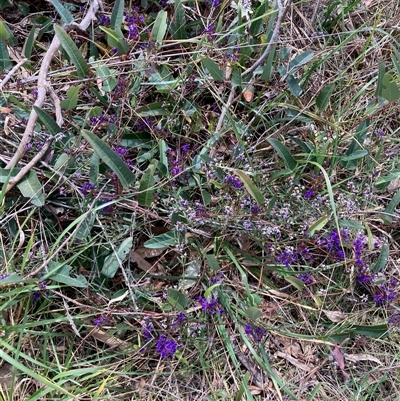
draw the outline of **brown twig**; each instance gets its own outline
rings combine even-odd
[[[41,108],[43,106],[48,87],[47,76],[51,61],[58,50],[60,45],[60,42],[57,36],[54,37],[42,61],[38,77],[37,90],[38,94],[34,106]],[[5,169],[11,169],[18,163],[25,153],[27,144],[30,142],[32,133],[33,131],[38,117],[36,111],[32,108],[25,130],[18,148],[16,152],[7,165]],[[78,26],[83,30],[87,29],[99,8],[99,4],[98,0],[93,0],[85,17]],[[22,175],[19,179],[23,177]]]

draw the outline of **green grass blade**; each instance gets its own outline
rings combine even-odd
[[[108,167],[114,172],[115,172],[120,180],[123,187],[127,188],[136,181],[136,177],[128,167],[118,155],[103,141],[94,134],[86,130],[82,130],[82,134],[85,139],[89,142],[93,149]]]
[[[54,24],[54,30],[62,46],[70,58],[75,67],[76,67],[79,78],[83,79],[88,77],[90,72],[89,67],[86,61],[83,57],[80,51],[74,42],[66,32],[58,25]]]
[[[30,60],[32,53],[33,48],[35,40],[35,35],[36,25],[33,25],[29,34],[24,44],[23,49],[23,53],[25,57],[29,60]]]

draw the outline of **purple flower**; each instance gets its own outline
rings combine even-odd
[[[33,302],[37,302],[40,298],[41,297],[41,293],[38,291],[36,291],[32,294],[32,298]]]
[[[99,20],[99,25],[104,26],[110,26],[111,21],[110,18],[110,17],[104,15],[100,15]]]
[[[146,343],[151,341],[150,340],[152,339],[152,335],[151,333],[154,328],[153,323],[149,322],[144,322],[142,325],[143,331],[143,335]]]
[[[243,185],[243,183],[238,179],[232,176],[228,175],[225,179],[224,181],[227,183],[231,184],[234,188],[238,189],[242,187]]]
[[[181,153],[183,154],[187,153],[190,149],[191,145],[190,143],[187,143],[181,146]]]
[[[383,139],[382,138],[385,134],[383,130],[381,129],[377,129],[376,133],[376,137],[379,139]]]
[[[296,250],[295,250],[290,247],[289,247],[282,251],[280,255],[276,257],[276,263],[286,265],[284,266],[288,268],[291,264],[296,263],[298,255]]]
[[[397,288],[397,280],[393,279],[387,282],[380,284],[378,288],[378,293],[376,293],[373,297],[374,300],[378,307],[379,306],[384,306],[388,304],[393,301],[396,297],[397,293],[396,286]]]
[[[267,334],[265,330],[259,327],[252,326],[251,324],[247,324],[245,328],[245,334],[252,337],[255,342],[260,343],[266,335]]]
[[[86,196],[91,192],[95,185],[93,183],[89,182],[83,184],[80,191],[81,191],[82,195]]]
[[[99,315],[93,320],[93,325],[97,327],[98,327],[107,322],[108,320],[107,316]]]
[[[222,314],[224,311],[222,307],[219,303],[218,299],[213,299],[209,300],[201,296],[197,297],[196,301],[200,303],[203,311],[207,314],[211,315],[218,314]]]
[[[303,274],[297,275],[297,278],[302,281],[306,284],[310,285],[313,284],[314,280],[311,274],[311,272],[308,272]]]
[[[179,312],[175,318],[173,320],[171,324],[171,327],[175,330],[181,326],[187,319],[187,317],[185,313],[181,312]]]
[[[178,347],[177,343],[173,340],[167,340],[167,339],[164,335],[160,335],[160,336],[157,341],[156,346],[156,350],[160,355],[162,359],[166,358],[170,356],[173,357]]]
[[[314,190],[310,189],[308,189],[304,194],[304,198],[308,200],[309,199],[313,198],[315,195],[316,194]]]
[[[3,274],[1,275],[0,276],[0,280],[3,280],[9,277],[11,275],[9,274]]]
[[[368,284],[373,283],[373,282],[375,278],[375,274],[371,273],[367,268],[360,268],[356,276],[356,281],[360,284]]]
[[[388,320],[388,324],[395,326],[400,326],[400,313],[396,311]]]

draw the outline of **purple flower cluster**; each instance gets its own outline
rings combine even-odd
[[[331,231],[330,235],[318,241],[318,245],[322,246],[326,248],[330,255],[334,257],[336,262],[339,262],[344,260],[346,256],[342,246],[342,244],[345,244],[349,242],[349,235],[348,230],[344,229],[339,232],[337,229]]]
[[[3,280],[9,277],[11,275],[9,274],[3,274],[1,275],[0,276],[0,280]]]
[[[196,301],[200,303],[203,311],[207,314],[211,315],[218,314],[222,314],[224,311],[223,307],[219,303],[218,299],[214,299],[208,300],[208,299],[201,296],[200,296],[198,297],[197,297]]]
[[[157,341],[156,346],[156,350],[160,355],[162,359],[166,358],[170,356],[173,357],[178,347],[177,343],[173,340],[168,340],[164,335],[160,335]]]
[[[397,284],[398,284],[397,280],[393,279],[392,279],[387,282],[382,283],[378,287],[378,291],[373,297],[374,300],[378,307],[379,306],[384,306],[388,304],[393,301],[396,297],[397,293]]]
[[[95,186],[96,185],[90,182],[87,182],[82,185],[80,190],[82,194],[82,195],[86,196],[92,191]]]
[[[303,274],[297,275],[297,278],[306,284],[309,285],[313,284],[314,280],[312,276],[311,272],[308,272]]]
[[[107,316],[102,315],[97,315],[93,321],[93,325],[97,327],[99,327],[104,324],[108,322],[108,320]]]
[[[116,99],[121,98],[119,99],[123,98],[124,95],[127,87],[127,77],[125,74],[121,74],[118,78],[117,84],[113,91],[113,97]]]
[[[215,34],[215,26],[213,25],[209,25],[209,26],[205,28],[204,32],[206,35],[209,42],[213,41],[216,35]]]
[[[298,259],[298,254],[296,250],[291,247],[286,247],[276,258],[276,263],[281,264],[288,268],[291,264],[296,263]]]
[[[153,331],[154,327],[152,322],[144,322],[142,325],[143,331],[143,335],[146,343],[150,342],[152,338],[152,336],[151,332]]]
[[[144,25],[145,21],[145,19],[143,15],[139,13],[139,7],[133,5],[131,15],[125,15],[125,23],[127,24],[128,28],[128,38],[131,40],[139,40],[139,31],[140,27]]]
[[[171,324],[171,328],[175,330],[181,327],[183,323],[187,320],[187,317],[185,313],[181,312],[179,312],[175,318],[173,320]]]
[[[304,194],[304,199],[308,200],[312,198],[316,195],[316,192],[312,189],[308,189]]]
[[[99,16],[99,25],[109,27],[111,23],[110,17],[107,16],[102,14],[102,15]]]
[[[267,334],[265,330],[259,327],[256,327],[250,324],[247,324],[245,328],[245,334],[252,337],[255,342],[260,343]]]
[[[132,171],[134,167],[133,161],[129,158],[129,154],[130,150],[128,148],[122,147],[113,147],[113,149],[117,154],[127,165]]]
[[[155,125],[156,124],[152,121],[151,117],[145,117],[141,119],[134,122],[134,126],[138,131],[142,131],[147,132],[151,131]]]
[[[400,325],[400,314],[397,310],[388,320],[388,324],[399,327]]]
[[[116,123],[117,121],[117,117],[114,115],[107,116],[105,115],[101,115],[97,116],[94,116],[89,118],[89,121],[92,126],[96,126],[100,124],[107,124]]]
[[[243,184],[240,179],[234,177],[230,175],[229,175],[225,177],[224,182],[225,182],[229,184],[234,187],[234,188],[239,189],[243,186]]]

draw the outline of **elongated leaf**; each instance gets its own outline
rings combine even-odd
[[[66,32],[58,25],[54,23],[54,30],[62,46],[67,53],[75,67],[76,67],[79,78],[83,79],[88,77],[90,72],[89,67],[86,61],[83,57],[80,51],[74,42]]]
[[[130,46],[129,46],[124,38],[122,33],[120,29],[115,30],[104,26],[100,26],[99,28],[106,33],[107,39],[107,43],[110,47],[115,48],[118,50],[118,54],[123,54],[127,53],[130,49]]]
[[[9,39],[11,35],[10,34],[6,27],[6,26],[1,20],[0,23],[0,41],[5,41]]]
[[[34,43],[35,35],[36,25],[33,25],[29,34],[25,42],[23,47],[23,51],[24,57],[30,60]]]
[[[382,96],[383,83],[383,79],[386,71],[385,65],[382,61],[379,65],[378,70],[377,86],[376,90],[375,95],[377,98],[381,96]]]
[[[359,149],[357,150],[351,154],[346,156],[344,156],[340,159],[343,161],[347,161],[356,160],[364,157],[370,153],[366,150]]]
[[[22,277],[15,273],[13,273],[9,276],[0,280],[0,287],[2,286],[19,283],[24,281],[24,279]]]
[[[75,87],[71,87],[67,92],[67,99],[62,100],[60,103],[61,108],[65,110],[71,110],[75,109],[78,103],[78,99],[79,91],[82,85],[79,85]]]
[[[174,229],[166,233],[156,236],[155,236],[144,243],[144,247],[151,249],[157,249],[175,245],[179,242],[179,236],[178,232]]]
[[[137,115],[141,116],[142,117],[155,116],[170,115],[170,111],[168,107],[165,107],[164,103],[162,102],[155,102],[157,103],[152,103],[148,105],[144,106],[141,107],[136,110]]]
[[[74,20],[73,16],[71,14],[59,1],[60,0],[49,0],[53,5],[57,11],[61,18],[63,22],[67,24],[71,24]]]
[[[65,284],[72,287],[84,288],[88,287],[88,283],[86,279],[83,275],[80,275],[75,278],[70,276],[72,267],[68,265],[63,265],[60,269],[57,268],[57,271],[54,275],[50,275],[51,280],[60,283]]]
[[[124,5],[124,0],[116,0],[112,11],[110,22],[111,28],[116,29],[121,27],[123,21]]]
[[[310,236],[313,236],[316,231],[320,231],[329,221],[329,219],[327,215],[324,215],[314,222],[307,230]]]
[[[165,10],[161,10],[158,14],[154,23],[154,25],[152,31],[152,35],[157,44],[161,44],[164,38],[167,28],[167,13]]]
[[[362,335],[373,338],[379,338],[381,339],[385,337],[388,333],[389,328],[387,324],[380,324],[382,325],[366,326],[359,326],[361,325],[353,326],[352,329],[353,329],[355,334]]]
[[[310,51],[305,51],[299,55],[294,58],[294,59],[290,61],[289,66],[289,71],[292,73],[300,67],[310,61],[314,56],[314,52]]]
[[[0,71],[7,71],[11,69],[12,65],[11,61],[7,47],[6,42],[2,40],[0,40]]]
[[[219,82],[223,81],[224,77],[224,73],[223,71],[219,69],[218,65],[212,60],[208,58],[204,58],[202,61],[203,65],[208,71],[212,77],[215,81]]]
[[[263,205],[264,201],[264,197],[263,196],[257,187],[252,180],[246,173],[241,170],[236,169],[235,172],[240,178],[249,194],[254,198],[259,206]]]
[[[388,260],[389,252],[389,248],[387,244],[384,244],[381,249],[379,256],[375,264],[371,267],[371,271],[375,272],[376,273],[382,271],[383,269],[386,265]]]
[[[31,169],[28,174],[17,184],[17,186],[23,196],[30,199],[32,203],[36,206],[43,206],[45,202],[44,196],[42,190],[42,186],[39,180],[35,171]]]
[[[56,135],[62,131],[61,127],[57,124],[55,120],[43,110],[42,109],[37,107],[38,106],[33,106],[33,107],[39,118],[44,125],[47,129],[52,135]]]
[[[294,75],[288,75],[286,79],[287,84],[288,82],[289,89],[293,95],[297,96],[297,97],[301,95],[303,91],[301,87],[293,76]]]
[[[329,102],[331,96],[335,88],[335,84],[333,83],[324,87],[317,96],[316,99],[316,105],[319,110],[321,112],[325,110]]]
[[[102,270],[102,274],[110,278],[114,277],[117,271],[120,266],[120,262],[123,262],[127,257],[132,248],[133,237],[127,238],[121,243],[116,251],[116,255],[114,252],[109,255],[105,258],[104,265]]]
[[[115,172],[120,180],[123,187],[127,188],[136,181],[136,177],[128,167],[116,153],[103,141],[94,134],[86,130],[82,130],[82,134],[87,141],[89,142],[93,149],[108,167],[114,172]]]
[[[288,169],[293,171],[297,166],[297,162],[291,155],[288,149],[281,142],[276,139],[272,138],[269,138],[268,141],[274,148],[282,159],[283,159]]]
[[[140,181],[139,188],[139,193],[137,197],[137,200],[140,206],[146,207],[150,207],[154,201],[154,186],[155,182],[154,175],[155,166],[151,164],[143,176]]]
[[[381,215],[381,218],[385,220],[386,222],[391,223],[393,222],[393,217],[391,216],[394,212],[395,209],[400,202],[400,189],[393,197],[392,199],[387,206],[385,210],[386,215]]]
[[[13,168],[12,170],[8,169],[0,168],[0,183],[8,183],[8,181],[16,176],[21,170],[20,168]]]
[[[290,276],[285,276],[284,279],[292,285],[299,291],[303,291],[304,285],[305,283],[296,277]]]
[[[175,14],[174,18],[175,20],[173,26],[171,23],[172,37],[176,39],[181,40],[187,39],[186,27],[185,12],[183,5],[181,0],[175,0]]]

